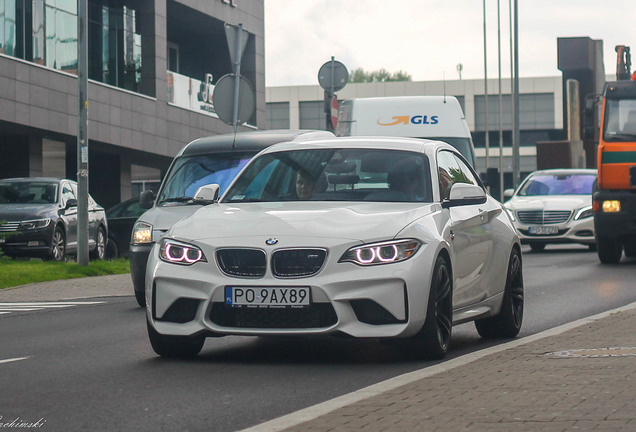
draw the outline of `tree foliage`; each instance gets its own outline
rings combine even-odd
[[[357,68],[351,72],[349,79],[349,83],[360,83],[383,82],[410,81],[412,80],[411,75],[404,71],[399,71],[392,73],[383,68],[375,71],[366,71],[362,68]]]

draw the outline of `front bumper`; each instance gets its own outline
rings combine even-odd
[[[8,255],[38,257],[44,257],[50,254],[51,248],[51,243],[55,226],[50,223],[46,228],[26,231],[16,231],[7,236],[0,245],[4,253]]]
[[[626,235],[636,235],[636,191],[600,191],[595,193],[593,199],[595,203],[598,202],[599,208],[602,207],[602,202],[606,200],[617,200],[621,202],[621,211],[616,213],[602,212],[596,212],[594,216],[594,224],[597,235],[603,237],[618,237]]]
[[[233,335],[275,335],[344,334],[355,337],[407,337],[416,334],[425,321],[432,267],[437,252],[434,247],[424,245],[413,258],[399,263],[367,267],[363,267],[350,263],[337,263],[338,259],[346,249],[332,252],[321,271],[314,276],[303,278],[275,278],[269,271],[263,278],[251,279],[231,277],[221,273],[212,255],[206,252],[209,261],[187,266],[166,263],[158,260],[156,246],[151,253],[148,262],[146,289],[147,316],[150,323],[160,334],[186,336],[204,333],[210,336]],[[236,308],[225,304],[225,286],[309,288],[312,301],[311,306],[304,308]]]
[[[578,220],[571,220],[565,223],[550,225],[542,225],[545,227],[556,227],[559,231],[555,234],[546,235],[544,234],[534,234],[530,232],[531,228],[537,225],[531,225],[521,224],[518,220],[513,223],[522,242],[526,244],[534,242],[537,243],[576,243],[589,245],[595,243],[594,228],[594,219],[590,217]]]

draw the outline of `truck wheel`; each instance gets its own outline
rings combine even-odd
[[[629,257],[636,257],[636,236],[632,235],[632,236],[627,237],[624,243],[624,251],[626,256]]]
[[[618,238],[614,237],[597,237],[597,250],[600,261],[604,264],[618,264],[621,259],[623,247],[621,242]]]

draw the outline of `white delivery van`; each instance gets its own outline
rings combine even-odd
[[[449,143],[459,150],[473,167],[475,166],[475,154],[472,138],[463,112],[457,99],[452,96],[399,96],[350,99],[341,102],[336,132],[336,136],[393,136],[423,138],[440,140]]]

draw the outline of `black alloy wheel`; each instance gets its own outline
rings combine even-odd
[[[436,261],[433,272],[430,288],[426,319],[421,331],[416,336],[417,342],[417,348],[422,357],[429,359],[442,359],[449,349],[452,331],[452,280],[451,271],[446,259],[440,255]]]
[[[524,308],[524,295],[523,278],[521,254],[517,248],[513,248],[510,257],[501,308],[499,313],[495,316],[475,321],[475,325],[480,336],[484,338],[512,338],[518,335],[522,325]]]

